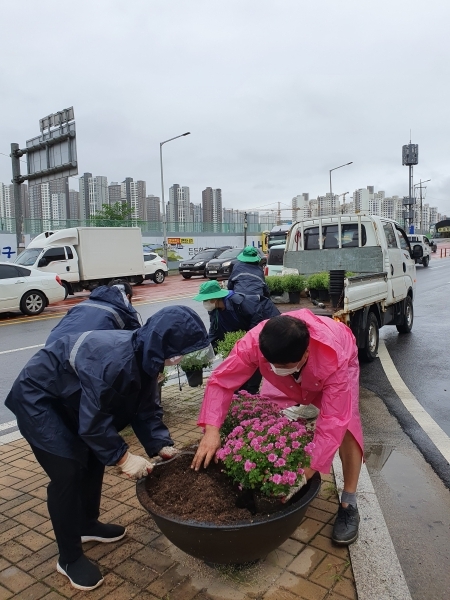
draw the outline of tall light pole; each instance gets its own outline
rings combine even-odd
[[[422,231],[422,188],[423,188],[422,184],[427,182],[431,181],[431,179],[423,181],[421,180],[420,179],[420,183],[413,186],[414,188],[419,187],[420,191],[420,218],[419,225],[420,233],[424,233]]]
[[[329,170],[330,189],[330,202],[331,202],[333,197],[332,192],[332,178],[331,174],[334,170],[353,164],[353,161],[347,163],[334,168]]]
[[[161,184],[161,194],[162,208],[163,230],[163,249],[164,259],[168,262],[167,236],[167,227],[166,210],[164,196],[164,190],[163,167],[162,148],[164,144],[184,136],[190,135],[190,132],[186,132],[186,133],[179,135],[164,141],[160,143],[160,162]]]

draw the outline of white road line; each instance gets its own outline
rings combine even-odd
[[[0,424],[0,431],[3,430],[18,426],[17,425],[17,421],[15,420],[13,421],[11,421]]]
[[[0,446],[22,438],[20,431],[16,431],[11,433],[0,436]]]
[[[378,353],[381,363],[391,385],[398,396],[406,408],[448,462],[450,462],[450,438],[432,418],[422,406],[408,388],[400,376],[391,358],[383,340],[380,340]]]
[[[27,350],[36,348],[40,348],[44,346],[44,344],[39,344],[37,345],[36,345],[25,347],[18,348],[9,350],[1,351],[0,350],[0,355],[12,353],[24,350]]]

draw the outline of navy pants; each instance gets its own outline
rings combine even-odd
[[[88,533],[90,528],[99,518],[101,494],[104,471],[104,465],[100,463],[93,453],[89,452],[88,462],[85,467],[75,460],[55,455],[31,446],[36,458],[50,479],[47,489],[47,505],[59,550],[61,564],[71,563],[79,558],[83,553],[81,541],[81,535]]]

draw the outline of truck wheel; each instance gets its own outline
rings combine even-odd
[[[135,285],[140,286],[138,285],[142,285],[144,281],[144,277],[142,276],[136,276],[135,281]]]
[[[423,257],[422,261],[422,265],[425,267],[428,267],[430,258],[429,256],[425,256],[427,257]]]
[[[185,279],[189,279],[193,276],[189,274],[182,274],[182,277]]]
[[[153,279],[155,283],[159,284],[163,283],[165,279],[165,275],[164,271],[160,270],[158,270],[154,273],[154,277]]]
[[[62,282],[62,285],[65,291],[65,294],[64,299],[65,299],[70,295],[70,291],[69,286],[66,282]]]
[[[377,317],[373,312],[369,312],[364,336],[365,344],[364,348],[360,348],[359,355],[360,359],[365,362],[372,362],[377,356],[379,341],[379,329]]]
[[[38,315],[42,313],[47,304],[46,297],[39,291],[35,290],[33,291],[29,291],[24,294],[21,300],[20,305],[21,312],[26,315],[32,316],[33,315]]]
[[[413,305],[411,297],[407,296],[405,300],[404,317],[404,324],[396,326],[399,333],[410,333],[412,329],[414,316],[413,311]]]

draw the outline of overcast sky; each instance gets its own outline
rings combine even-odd
[[[86,171],[107,176],[108,181],[121,181],[127,176],[147,181],[147,192],[160,196],[159,142],[190,130],[191,135],[164,145],[165,196],[173,182],[191,187],[191,201],[199,203],[204,187],[221,187],[224,206],[243,209],[287,207],[295,195],[308,191],[311,198],[329,192],[329,170],[352,160],[353,164],[333,172],[333,192],[339,194],[371,185],[389,195],[408,195],[408,169],[401,164],[402,145],[410,141],[419,144],[419,164],[414,171],[414,183],[428,179],[426,201],[450,216],[450,101],[449,52],[450,4],[442,0],[315,0],[74,0],[25,0],[1,3],[0,62],[0,152],[9,154],[11,141],[24,146],[26,140],[39,134],[39,118],[73,105],[76,117],[79,175]],[[9,158],[0,155],[0,181],[9,182],[12,174]],[[71,179],[71,188],[79,189],[77,179]]]

